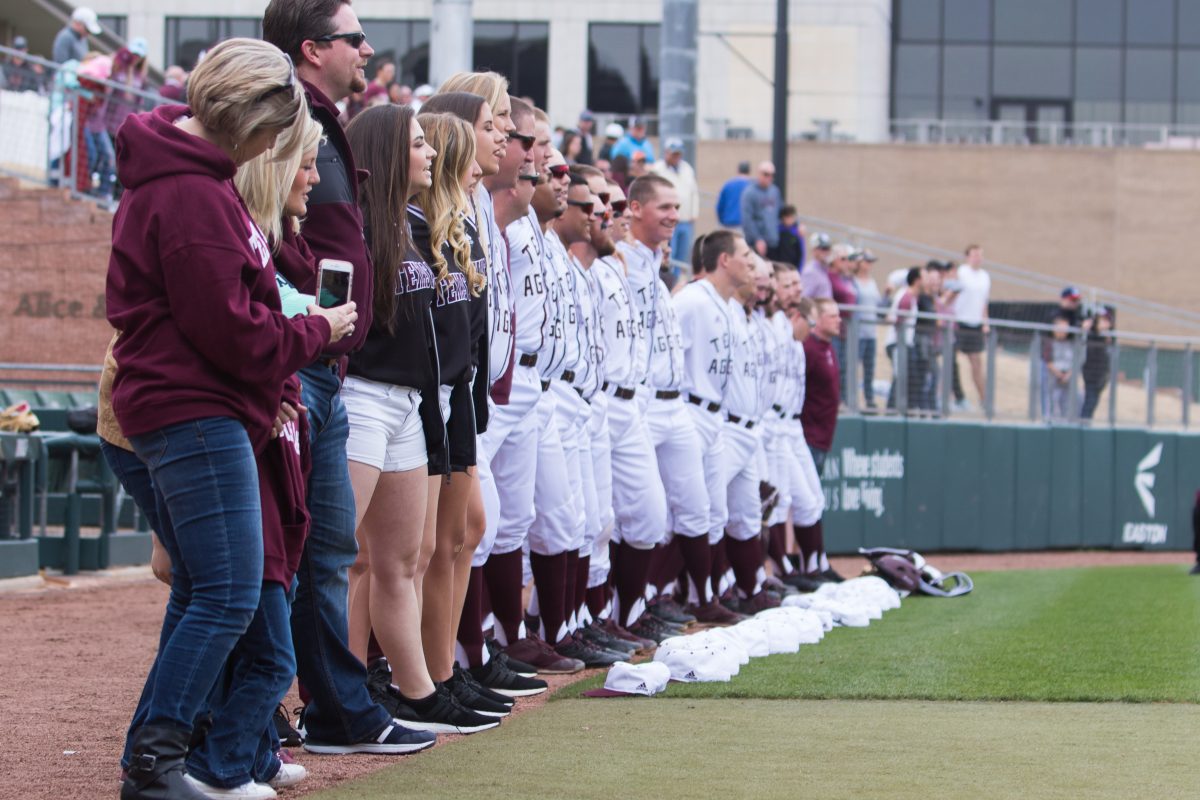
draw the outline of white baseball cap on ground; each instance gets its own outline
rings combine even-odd
[[[98,35],[102,33],[102,27],[100,26],[96,12],[90,8],[81,6],[76,8],[72,13],[71,18],[72,21],[82,23],[89,32],[93,35]]]
[[[664,664],[652,661],[635,665],[628,662],[617,662],[609,669],[603,689],[596,689],[585,692],[585,696],[592,697],[652,696],[664,690],[672,677],[670,668]]]
[[[756,617],[739,623],[725,630],[731,634],[738,637],[751,657],[763,657],[770,654],[770,638],[768,624],[765,620]]]
[[[677,648],[663,653],[661,650],[655,654],[654,660],[665,665],[669,668],[672,680],[683,682],[728,682],[733,674],[724,658],[709,650],[696,650]]]
[[[799,635],[801,644],[815,644],[823,639],[826,629],[819,614],[815,611],[809,609],[792,606],[783,606],[761,612],[755,618],[767,620],[778,619],[786,620]]]
[[[770,652],[773,654],[798,652],[801,645],[801,633],[785,619],[777,616],[767,619]]]

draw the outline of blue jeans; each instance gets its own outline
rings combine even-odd
[[[694,222],[679,221],[675,227],[670,244],[672,260],[680,261],[690,265],[692,259],[691,250],[693,240]]]
[[[125,491],[132,498],[139,509],[145,516],[152,530],[158,535],[160,528],[154,489],[149,471],[135,453],[101,440],[100,447],[107,463]]]
[[[859,364],[862,374],[863,395],[867,406],[873,407],[875,403],[874,390],[873,384],[876,360],[876,338],[860,338],[858,342],[859,348]]]
[[[111,195],[115,165],[115,152],[111,139],[106,131],[93,132],[88,130],[85,135],[88,157],[88,170],[99,174],[99,183],[98,194],[106,196]]]
[[[139,459],[145,464],[155,490],[159,536],[172,561],[172,584],[156,658],[143,689],[143,700],[131,726],[131,733],[144,724],[191,730],[228,658],[258,609],[263,571],[262,518],[254,453],[243,425],[230,418],[207,418],[174,425],[130,438]]]
[[[348,571],[357,556],[354,497],[349,478],[346,445],[349,430],[348,419],[339,392],[341,383],[335,370],[319,365],[312,365],[300,371],[303,401],[309,414],[312,465],[307,498],[312,524],[299,567],[291,620],[299,678],[310,698],[303,717],[307,735],[325,742],[351,744],[377,734],[392,721],[388,712],[371,700],[366,688],[367,670],[348,648]]]
[[[232,652],[223,677],[210,698],[214,724],[201,745],[189,754],[187,771],[211,786],[231,788],[252,780],[267,781],[279,770],[279,762],[275,754],[279,747],[272,719],[275,709],[289,690],[295,671],[286,588],[277,583],[264,582],[262,588],[259,606],[249,627]]]

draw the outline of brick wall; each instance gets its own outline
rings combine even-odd
[[[111,332],[104,315],[103,297],[111,237],[112,215],[87,202],[71,200],[64,190],[21,187],[15,179],[0,179],[0,360],[24,363],[100,364]]]

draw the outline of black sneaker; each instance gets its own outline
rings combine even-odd
[[[629,631],[635,635],[659,643],[669,638],[681,635],[683,629],[665,622],[648,613],[642,615],[634,625],[630,626]]]
[[[486,698],[510,707],[515,706],[515,701],[509,696],[500,694],[485,686],[480,682],[467,670],[455,663],[454,669],[462,672],[465,678],[474,690],[481,695]]]
[[[844,577],[837,572],[833,568],[828,568],[818,574],[820,578],[828,582],[840,583],[844,581]]]
[[[297,747],[301,745],[303,740],[299,732],[291,724],[290,717],[283,704],[279,704],[273,716],[273,720],[278,738],[279,738],[282,747]]]
[[[623,653],[629,656],[636,652],[639,648],[638,644],[612,636],[596,625],[590,624],[580,628],[577,632],[580,637],[600,648],[619,653]]]
[[[696,617],[687,611],[672,598],[668,596],[659,595],[649,602],[647,606],[648,613],[663,621],[678,625],[686,625],[696,622]]]
[[[470,734],[499,726],[501,720],[494,716],[488,716],[466,707],[454,696],[445,684],[435,684],[435,690],[430,707],[422,713],[410,705],[411,701],[405,702],[403,710],[406,716],[397,718],[399,722],[411,728],[438,733],[447,733]]]
[[[406,727],[396,719],[378,734],[359,742],[346,744],[319,741],[308,735],[303,744],[303,749],[318,754],[403,754],[417,752],[433,746],[436,742],[436,733],[426,730],[416,730]]]
[[[500,695],[511,697],[520,697],[536,695],[546,691],[548,687],[546,682],[538,679],[525,677],[510,668],[500,658],[492,657],[487,664],[467,670],[481,685]]]
[[[571,634],[554,646],[555,652],[564,657],[576,659],[583,662],[586,667],[605,667],[627,659],[627,654],[615,652],[598,647],[575,634]]]
[[[823,584],[827,582],[816,577],[795,572],[787,575],[781,576],[780,580],[785,584],[803,593],[814,592]]]
[[[499,660],[502,665],[524,678],[534,679],[537,675],[536,667],[526,662],[516,659],[505,653],[494,639],[488,639],[485,643],[491,660]]]
[[[368,666],[368,679],[367,686],[369,695],[372,701],[381,706],[394,718],[403,720],[408,718],[413,713],[396,687],[392,685],[391,680],[392,674],[386,658],[378,658]]]
[[[485,716],[496,718],[504,717],[511,713],[511,701],[504,703],[498,702],[482,695],[474,688],[472,679],[456,665],[451,678],[443,683],[454,697],[466,708]]]

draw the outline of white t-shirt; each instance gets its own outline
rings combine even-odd
[[[958,267],[957,278],[962,287],[954,302],[954,311],[956,319],[959,323],[976,326],[982,324],[985,318],[990,290],[990,277],[985,269],[972,267],[968,264],[963,264]]]

